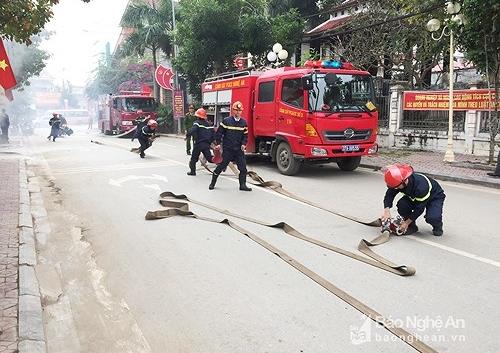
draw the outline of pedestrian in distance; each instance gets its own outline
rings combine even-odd
[[[8,131],[9,133],[10,120],[8,115],[4,109],[1,110],[0,119],[0,127],[2,134],[2,141],[9,143],[9,138]]]
[[[193,114],[197,119],[192,125],[192,126],[186,134],[185,141],[189,140],[193,135],[195,138],[193,152],[190,159],[189,166],[190,170],[187,174],[191,176],[196,176],[196,164],[201,153],[210,164],[214,162],[210,147],[216,140],[216,136],[214,126],[207,121],[207,116],[206,112],[202,107]]]
[[[145,158],[145,152],[152,144],[156,137],[156,132],[157,124],[156,120],[151,119],[140,129],[140,133],[137,138],[140,144],[139,153],[141,158]]]
[[[93,123],[94,117],[91,115],[89,115],[88,122],[88,130],[92,130],[93,128]]]
[[[197,118],[194,113],[195,113],[194,109],[195,109],[194,105],[190,104],[188,107],[188,113],[185,115],[184,120],[184,129],[186,133],[190,130]],[[185,139],[186,143],[186,151],[187,155],[191,155],[191,146],[193,142],[193,145],[196,137],[195,135],[192,135]]]
[[[229,163],[233,161],[235,162],[239,171],[239,190],[246,191],[251,191],[252,189],[246,186],[246,181],[247,171],[245,154],[248,137],[248,126],[246,120],[242,118],[243,104],[239,101],[237,101],[232,104],[233,115],[223,119],[217,130],[216,139],[218,144],[222,142],[222,161],[215,169],[213,173],[211,182],[209,186],[210,190],[214,189],[217,179],[222,171],[225,170]]]
[[[391,218],[391,210],[395,197],[400,193],[404,195],[397,201],[397,209],[399,214],[404,220],[399,228],[399,232],[408,235],[413,234],[419,230],[416,221],[425,211],[425,221],[433,227],[432,233],[436,236],[441,236],[443,233],[443,224],[442,215],[445,197],[444,191],[437,181],[423,174],[414,172],[413,167],[406,165],[397,164],[389,166],[385,172],[384,178],[388,189],[383,200],[384,210],[381,220],[383,222]]]
[[[60,131],[60,126],[61,120],[59,119],[59,115],[60,114],[56,113],[51,114],[53,115],[51,119],[49,121],[49,126],[51,126],[51,130],[50,135],[46,138],[50,141],[51,136],[53,138],[52,141],[55,142],[57,136],[58,138]]]
[[[149,117],[146,117],[144,113],[140,108],[138,111],[137,109],[137,115],[136,119],[132,122],[134,126],[136,126],[133,137],[132,136],[132,141],[134,141],[134,139],[139,137],[141,133],[142,127],[144,127],[147,123]]]

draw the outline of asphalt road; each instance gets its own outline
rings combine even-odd
[[[37,274],[43,294],[44,317],[49,353],[68,352],[415,352],[413,348],[277,256],[248,237],[223,224],[181,216],[158,220],[145,220],[145,212],[164,209],[158,202],[159,192],[170,191],[210,205],[268,223],[286,222],[305,235],[355,253],[361,239],[371,240],[380,234],[379,228],[365,226],[334,213],[371,221],[381,216],[384,187],[382,173],[360,169],[352,173],[340,171],[335,165],[305,167],[298,176],[288,177],[280,174],[275,166],[262,159],[250,159],[249,166],[265,180],[280,182],[287,191],[323,207],[314,207],[264,188],[254,187],[252,192],[239,192],[237,179],[229,170],[219,179],[215,190],[209,191],[210,174],[198,165],[197,177],[186,176],[188,159],[182,139],[162,137],[147,151],[145,160],[128,150],[138,143],[77,128],[73,136],[49,143],[45,138],[45,130],[37,128],[37,135],[30,138],[32,157],[30,167],[42,189],[38,205],[48,212],[36,219],[39,263]],[[495,323],[500,319],[499,290],[500,244],[498,240],[498,211],[500,204],[500,190],[443,182],[446,195],[443,237],[433,237],[430,226],[419,220],[420,234],[394,238],[373,250],[395,263],[416,267],[417,273],[410,277],[401,277],[287,235],[280,230],[222,214],[193,203],[188,206],[196,215],[220,220],[227,218],[290,256],[327,281],[405,329],[422,342],[440,352],[496,352],[499,342]]]

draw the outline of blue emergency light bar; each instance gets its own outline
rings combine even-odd
[[[354,65],[350,63],[346,62],[333,61],[327,60],[309,60],[304,63],[304,67],[311,68],[319,68],[340,69],[344,69],[351,70],[355,69]]]

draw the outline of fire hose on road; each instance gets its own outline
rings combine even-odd
[[[414,268],[406,265],[396,265],[373,252],[370,247],[382,244],[389,240],[392,229],[388,224],[383,225],[380,219],[370,222],[364,222],[353,217],[344,215],[293,195],[287,191],[277,182],[267,182],[263,180],[254,172],[249,173],[257,186],[270,188],[286,196],[367,226],[381,226],[382,234],[371,241],[361,239],[357,249],[369,257],[365,257],[312,238],[301,233],[285,222],[270,224],[209,205],[190,198],[182,194],[175,194],[169,191],[162,192],[159,197],[159,203],[167,208],[155,211],[148,211],[145,217],[148,220],[162,219],[177,216],[191,217],[200,220],[225,224],[256,242],[323,287],[386,329],[418,351],[424,353],[438,352],[404,329],[394,325],[391,321],[370,307],[344,291],[302,264],[298,261],[253,233],[241,227],[227,218],[221,220],[199,216],[190,211],[188,202],[196,204],[229,216],[248,221],[268,227],[281,229],[287,234],[335,252],[376,267],[401,276],[412,276],[416,272]]]

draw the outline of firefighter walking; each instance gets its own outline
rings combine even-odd
[[[214,189],[217,179],[222,171],[226,168],[231,161],[235,162],[239,171],[239,189],[243,191],[251,191],[252,189],[246,186],[246,179],[247,173],[245,153],[248,136],[248,126],[246,120],[242,118],[243,104],[237,100],[232,106],[233,111],[233,115],[226,118],[222,121],[217,130],[216,138],[218,143],[222,142],[222,161],[215,169],[213,173],[211,182],[209,186],[210,190]]]
[[[187,142],[193,135],[195,139],[194,145],[189,164],[190,171],[187,174],[191,176],[196,176],[196,164],[201,153],[202,153],[208,162],[213,163],[213,155],[212,157],[210,146],[216,139],[214,127],[211,123],[207,121],[207,115],[204,109],[200,108],[194,114],[198,119],[193,123],[191,128],[187,131],[185,139]]]

